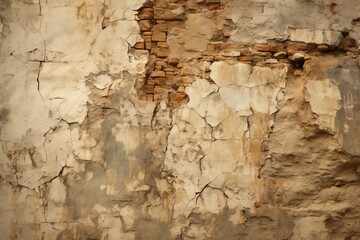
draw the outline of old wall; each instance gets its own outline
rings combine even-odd
[[[0,190],[0,239],[58,240],[79,239],[123,240],[218,239],[292,239],[360,239],[360,57],[360,2],[356,0],[273,0],[31,0],[1,0],[0,5]]]

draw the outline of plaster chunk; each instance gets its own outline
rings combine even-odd
[[[341,32],[337,31],[327,30],[321,30],[299,29],[289,29],[289,39],[295,41],[300,41],[308,43],[324,44],[333,45],[339,45],[342,36]]]
[[[60,7],[73,6],[80,7],[86,1],[82,0],[47,0],[46,2],[46,6],[49,7]]]
[[[206,122],[212,126],[212,127],[216,127],[218,125],[231,115],[235,113],[234,110],[228,107],[221,98],[221,96],[219,93],[215,93],[208,96],[207,109],[205,116]]]
[[[256,201],[256,187],[257,183],[256,174],[257,168],[253,166],[247,165],[242,165],[244,166],[237,167],[232,173],[228,175],[226,180],[224,184],[226,187],[225,193],[233,200],[232,204],[230,201],[229,207],[232,208],[238,207],[239,205],[245,208],[253,209],[254,207],[253,203]]]
[[[279,88],[274,87],[270,85],[271,86],[261,86],[251,89],[251,106],[253,110],[259,113],[269,114],[270,115],[277,111],[277,96],[280,90]]]
[[[102,6],[99,4],[92,5],[87,3],[77,7],[73,6],[55,7],[43,8],[42,11],[43,16],[41,26],[41,32],[46,44],[46,59],[54,61],[84,61],[88,59],[91,44],[96,36],[101,30],[100,19],[98,18]],[[83,12],[85,11],[89,11],[89,13]]]
[[[151,126],[154,110],[156,108],[156,104],[152,102],[141,101],[137,99],[131,100],[133,99],[124,99],[124,100],[119,107],[119,111],[122,116],[121,123],[118,124],[118,126],[128,127],[129,126],[136,127],[147,126]],[[167,117],[166,113],[167,113],[166,109],[161,110],[159,112],[164,114],[164,116],[155,116],[157,121],[166,121]]]
[[[129,59],[128,54],[129,45],[132,46],[137,42],[143,41],[142,40],[138,33],[139,27],[136,21],[117,21],[105,28],[96,38],[90,52],[91,58],[98,66],[102,70],[110,70],[110,73],[117,73],[126,70],[133,74],[138,72],[137,65],[141,63],[145,64],[147,60],[145,55],[145,58],[141,58],[136,61]]]
[[[83,122],[87,113],[87,102],[90,101],[88,96],[90,93],[88,89],[85,85],[85,78],[80,76],[85,76],[96,69],[93,64],[80,63],[75,65],[64,63],[47,63],[42,66],[39,78],[39,90],[44,100],[47,104],[53,115],[70,123],[74,122],[81,123]]]
[[[95,82],[94,85],[97,88],[101,90],[102,90],[109,86],[112,82],[112,80],[110,76],[106,75],[101,75],[97,77]]]
[[[208,187],[204,189],[204,190],[201,194],[200,198],[200,202],[199,206],[200,210],[199,211],[204,213],[209,212],[213,214],[219,214],[225,208],[226,204],[225,196],[224,196],[223,192],[217,189],[213,189],[210,187]]]
[[[0,24],[0,31],[2,34],[2,38],[0,41],[1,45],[0,47],[2,54],[8,56],[12,55],[20,59],[24,62],[28,60],[35,60],[40,61],[44,59],[45,53],[45,44],[40,32],[41,22],[41,18],[38,4],[23,4],[21,3],[11,7],[12,10],[2,14],[2,20]],[[20,17],[13,17],[11,21],[6,23],[3,21],[11,15],[16,16],[22,16]]]
[[[21,170],[17,175],[18,183],[31,189],[33,189],[58,176],[60,173],[71,154],[71,143],[69,130],[65,124],[60,124],[55,131],[47,135],[45,140],[43,146],[23,152],[18,161],[18,166]],[[69,139],[65,141],[61,139]]]
[[[12,57],[8,62],[0,65],[0,69],[1,81],[0,80],[1,90],[0,99],[2,104],[2,108],[8,111],[7,116],[7,120],[4,125],[4,128],[1,132],[1,139],[7,141],[18,143],[21,143],[25,146],[30,148],[34,146],[36,147],[41,146],[44,141],[44,135],[49,129],[57,124],[57,121],[55,117],[51,115],[51,111],[43,100],[41,95],[38,91],[38,87],[37,78],[40,66],[40,63],[32,62],[24,63]],[[42,118],[38,116],[47,116]]]
[[[75,128],[71,130],[71,137],[72,149],[73,153],[76,157],[77,158],[83,160],[93,160],[93,155],[91,149],[96,146],[97,143],[89,134],[85,132],[81,133],[79,129]]]
[[[244,116],[248,116],[252,114],[252,112],[250,108],[250,100],[251,102],[250,89],[248,88],[241,87],[230,85],[232,86],[227,86],[220,88],[219,93],[221,97],[221,98],[225,103],[228,106],[232,108],[236,111],[239,112],[240,115]]]
[[[243,86],[245,82],[249,79],[252,69],[253,68],[249,65],[241,63],[234,64],[230,64],[223,62],[214,62],[210,67],[211,72],[210,77],[216,84],[219,87],[223,87],[229,85],[234,85]]]
[[[333,116],[339,108],[339,101],[341,98],[340,93],[338,88],[334,85],[327,79],[323,80],[310,80],[306,85],[307,94],[307,98],[311,105],[312,110],[317,114],[327,114]]]
[[[243,142],[240,140],[217,140],[212,143],[210,148],[210,152],[202,160],[202,166],[201,164],[202,172],[202,177],[199,183],[201,187],[201,185],[205,185],[211,182],[217,177],[222,174],[230,174],[238,166],[245,164],[245,161],[243,151]]]
[[[242,139],[244,135],[244,133],[248,130],[248,126],[247,117],[243,117],[240,113],[233,115],[226,119],[215,128],[213,130],[213,137],[216,139]]]
[[[341,97],[340,92],[337,86],[333,85],[329,79],[325,79],[323,80],[310,80],[306,85],[306,98],[310,103],[311,108],[313,112],[319,115],[320,124],[326,128],[335,129],[335,121],[336,113],[340,108],[340,103]]]
[[[128,0],[122,1],[110,0],[105,3],[108,7],[108,8],[105,14],[108,18],[109,16],[109,21],[126,20],[134,20],[135,18],[136,10],[140,8],[146,0]]]
[[[358,22],[354,24],[353,29],[349,34],[351,38],[355,39],[356,40],[358,45],[360,44],[360,23]]]
[[[173,144],[177,146],[184,146],[187,142],[186,138],[196,142],[201,141],[205,139],[211,139],[211,128],[207,125],[206,121],[193,110],[188,108],[184,108],[178,110],[174,116],[174,121],[178,121],[178,123],[174,125],[170,132],[169,141]]]
[[[194,83],[185,89],[185,91],[188,95],[189,97],[189,101],[186,105],[190,108],[193,108],[200,116],[204,117],[207,109],[206,108],[206,104],[203,103],[204,98],[205,98],[209,95],[217,90],[217,89],[216,85],[209,83],[207,80],[203,79],[197,79]]]
[[[268,84],[284,88],[286,80],[287,68],[286,66],[282,66],[277,68],[264,67],[254,66],[252,70],[250,77],[248,80],[245,84],[245,86],[253,88],[262,85]]]

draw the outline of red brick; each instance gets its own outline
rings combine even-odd
[[[150,20],[140,20],[139,23],[140,28],[142,31],[146,31],[151,29],[151,25]]]
[[[152,35],[152,41],[157,41],[162,42],[166,41],[166,33],[164,32],[158,31],[154,31]]]
[[[187,99],[187,95],[185,93],[181,92],[178,92],[170,94],[170,101],[173,102],[179,102],[183,101]]]
[[[150,76],[155,78],[156,77],[165,77],[165,72],[161,71],[155,71],[151,72]]]
[[[138,15],[139,19],[144,20],[148,20],[153,19],[154,15],[154,10],[151,8],[143,8],[139,13]]]
[[[255,51],[264,52],[270,52],[271,50],[271,46],[268,44],[255,44],[253,48]]]
[[[137,42],[134,46],[135,49],[144,49],[145,47],[145,43],[143,42]]]

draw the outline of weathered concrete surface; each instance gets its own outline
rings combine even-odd
[[[5,0],[0,3],[0,189],[0,239],[62,240],[83,239],[115,240],[120,239],[250,239],[360,239],[360,180],[360,108],[359,21],[360,3],[355,0],[320,1],[196,0],[181,1],[153,0],[122,1],[108,0]],[[151,97],[144,101],[138,94],[143,84]],[[154,41],[163,51],[154,59],[151,45]],[[148,48],[150,25],[158,35]],[[285,43],[258,44],[274,39],[289,40]],[[152,80],[149,65],[156,69]],[[137,16],[143,5],[148,9]]]

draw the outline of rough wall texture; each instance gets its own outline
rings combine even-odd
[[[356,0],[273,0],[52,0],[1,0],[0,5],[0,190],[0,239],[58,240],[79,239],[105,240],[120,239],[154,240],[187,239],[292,239],[360,239],[360,68],[359,64],[360,22],[360,2]]]

